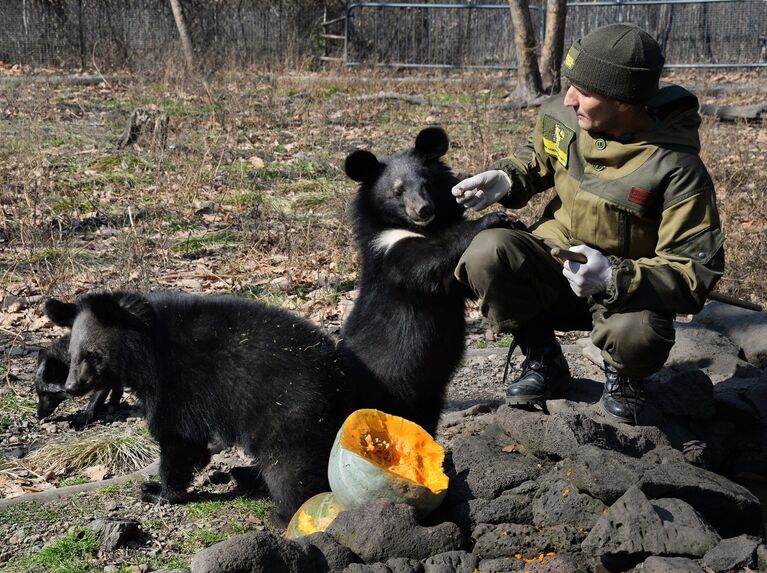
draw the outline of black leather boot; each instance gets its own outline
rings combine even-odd
[[[602,410],[609,416],[621,422],[634,425],[638,424],[638,417],[645,403],[643,384],[642,379],[633,379],[619,373],[615,367],[606,363],[605,368],[606,379],[600,403]]]
[[[522,365],[522,373],[516,380],[511,383],[506,391],[506,404],[511,405],[529,405],[540,404],[554,397],[561,396],[570,384],[571,380],[568,364],[554,335],[552,330],[539,327],[535,328],[527,327],[515,333],[515,341],[521,348],[525,356],[525,360]]]

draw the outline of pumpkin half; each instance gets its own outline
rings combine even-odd
[[[332,492],[325,492],[313,496],[298,509],[291,519],[285,531],[285,537],[289,539],[296,539],[310,534],[324,531],[335,518],[339,514],[345,509]]]
[[[330,456],[328,471],[330,486],[340,503],[349,508],[378,499],[384,499],[397,503],[406,503],[415,507],[420,518],[425,516],[441,503],[447,491],[448,479],[442,468],[444,450],[422,427],[403,418],[372,409],[362,409],[354,412],[346,420],[337,434]]]

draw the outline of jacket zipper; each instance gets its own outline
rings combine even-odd
[[[631,225],[630,214],[624,211],[619,211],[619,226],[620,246],[621,258],[628,258],[630,249],[631,229]]]

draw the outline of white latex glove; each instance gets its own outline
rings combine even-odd
[[[467,208],[480,211],[493,204],[508,195],[511,185],[511,180],[505,172],[500,170],[489,170],[463,180],[452,188],[452,193],[458,203]]]
[[[572,290],[579,297],[587,297],[597,293],[606,291],[611,279],[612,268],[608,258],[599,251],[584,245],[580,245],[569,248],[571,251],[584,254],[588,259],[588,263],[581,263],[570,261],[565,261],[563,273],[569,282]]]

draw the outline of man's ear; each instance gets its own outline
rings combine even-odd
[[[417,136],[415,143],[415,152],[424,159],[435,159],[444,155],[449,150],[449,140],[447,134],[441,127],[434,126],[423,129]]]
[[[344,168],[348,177],[353,180],[358,182],[365,183],[373,181],[378,177],[383,167],[374,154],[365,150],[356,150],[346,157]]]
[[[44,314],[55,324],[59,326],[71,328],[78,311],[77,305],[70,303],[65,303],[56,299],[49,299],[44,306]]]

